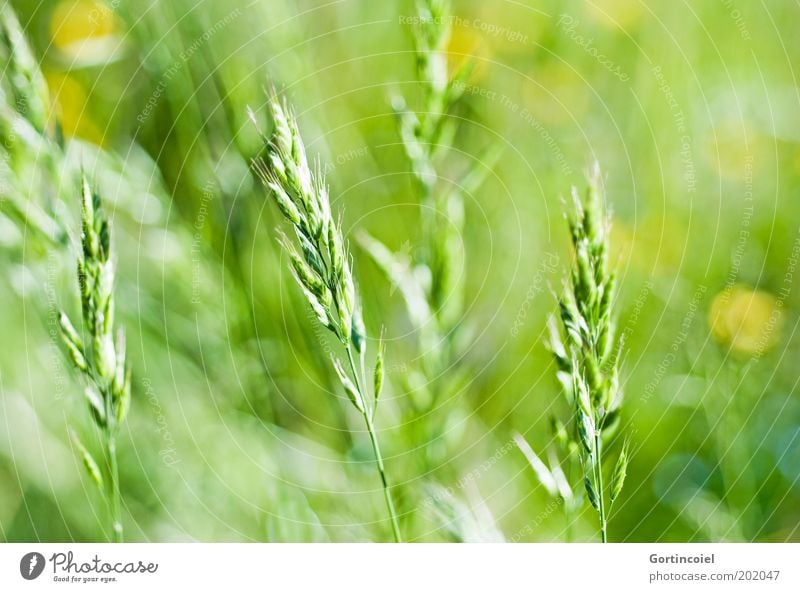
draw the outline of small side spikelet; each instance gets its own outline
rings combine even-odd
[[[68,317],[64,312],[59,312],[59,324],[61,331],[62,339],[68,351],[70,358],[77,369],[83,372],[87,372],[88,366],[84,352],[84,347],[81,339]]]
[[[598,493],[589,477],[585,475],[584,480],[584,485],[587,495],[589,501],[591,505],[595,510],[599,511],[600,507],[599,502]]]
[[[98,465],[89,451],[81,441],[76,432],[71,429],[70,434],[71,439],[81,458],[83,464],[89,476],[101,492],[104,488],[104,481]]]
[[[629,444],[627,441],[623,446],[618,458],[614,471],[611,484],[610,501],[612,505],[619,496],[622,491],[627,472],[629,448]]]
[[[374,391],[375,405],[376,407],[383,387],[384,377],[384,352],[385,346],[382,331],[377,350],[376,361],[373,375],[374,381]]]
[[[332,363],[338,377],[349,399],[359,412],[364,413],[365,409],[363,400],[361,394],[348,376],[341,363],[341,362],[334,357],[332,357]]]

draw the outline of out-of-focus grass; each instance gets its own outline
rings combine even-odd
[[[457,532],[516,540],[561,540],[566,529],[510,440],[516,429],[540,450],[550,441],[546,417],[560,399],[553,364],[544,346],[545,324],[570,256],[559,197],[581,181],[583,164],[600,159],[614,219],[612,247],[620,282],[619,325],[625,344],[623,375],[633,448],[626,487],[614,510],[610,540],[798,540],[800,404],[796,382],[798,299],[794,285],[798,251],[800,132],[796,116],[800,95],[792,66],[800,48],[792,27],[799,9],[792,4],[628,2],[457,3],[452,58],[472,53],[478,63],[458,116],[465,118],[454,144],[467,162],[492,140],[507,147],[484,188],[467,198],[464,246],[468,253],[466,318],[474,328],[461,361],[469,380],[440,410],[453,453],[445,468],[419,475],[413,426],[399,422],[408,395],[401,380],[418,362],[400,299],[365,255],[353,247],[371,333],[386,323],[388,348],[382,441],[388,470],[398,488],[402,527],[408,540],[449,540]],[[363,227],[396,249],[415,249],[419,229],[411,174],[397,137],[388,98],[396,91],[413,98],[416,86],[408,17],[414,14],[412,3],[170,2],[13,2],[36,50],[70,143],[70,160],[95,173],[112,215],[118,247],[118,315],[126,327],[134,369],[133,409],[120,448],[127,537],[133,540],[386,540],[389,536],[365,434],[335,388],[302,299],[281,266],[273,231],[279,220],[257,189],[247,166],[260,141],[246,121],[246,104],[261,112],[267,79],[292,96],[311,154],[321,154],[346,230]],[[66,425],[81,422],[79,385],[66,370],[51,333],[52,303],[72,308],[70,253],[45,254],[2,217],[0,320],[8,345],[0,354],[0,533],[5,540],[100,539],[105,512],[70,449]],[[588,512],[573,532],[578,540],[595,536]],[[464,170],[443,168],[444,182],[458,183]],[[452,496],[457,520],[439,507]],[[77,217],[78,195],[66,208]]]

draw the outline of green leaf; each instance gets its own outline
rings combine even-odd
[[[505,150],[505,146],[499,143],[492,143],[482,154],[478,155],[477,161],[479,165],[471,168],[464,178],[460,180],[459,184],[454,186],[453,191],[457,192],[460,196],[465,196],[469,197],[473,194],[478,191],[490,174],[494,172],[494,168]]]
[[[558,485],[553,475],[542,460],[541,460],[521,434],[515,433],[513,437],[518,447],[525,456],[532,468],[536,477],[551,497],[556,497],[559,493]]]
[[[424,291],[413,271],[411,264],[407,257],[400,253],[392,253],[382,242],[365,232],[360,232],[357,236],[358,243],[370,256],[387,277],[400,292],[403,297],[412,325],[419,330],[424,327],[432,320],[432,314]]]

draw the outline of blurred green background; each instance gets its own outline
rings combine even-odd
[[[547,417],[561,402],[552,359],[545,346],[546,325],[571,259],[562,201],[593,158],[602,164],[613,221],[612,260],[619,274],[618,325],[624,341],[624,422],[634,445],[626,486],[610,520],[612,541],[800,541],[800,396],[798,392],[798,296],[794,274],[800,252],[800,86],[793,67],[800,55],[796,2],[588,0],[584,2],[454,1],[452,64],[474,55],[476,66],[458,110],[459,133],[439,169],[443,184],[457,184],[493,142],[505,148],[484,185],[466,199],[464,344],[456,368],[465,377],[428,419],[443,426],[444,441],[428,444],[408,419],[409,379],[421,362],[400,297],[354,241],[352,247],[370,334],[386,326],[388,384],[378,426],[408,540],[564,541],[565,524],[510,438],[516,429],[539,451],[551,441]],[[282,263],[274,231],[281,221],[248,168],[261,140],[245,114],[248,104],[264,119],[265,88],[272,83],[294,103],[310,155],[320,154],[347,233],[363,228],[398,250],[414,252],[420,233],[413,178],[396,131],[391,96],[418,97],[410,24],[413,2],[241,0],[67,0],[40,3],[15,0],[13,4],[41,66],[66,137],[68,158],[95,179],[109,205],[118,261],[117,322],[126,327],[134,376],[133,406],[119,446],[127,539],[137,541],[387,541],[388,527],[365,433],[337,385],[306,304]],[[68,437],[69,425],[91,435],[77,380],[65,363],[53,324],[57,307],[77,308],[73,252],[47,250],[0,216],[0,327],[0,538],[9,541],[103,540],[106,510],[85,476]],[[572,528],[576,540],[596,539],[595,518],[589,507]],[[418,458],[431,445],[442,447],[444,462],[421,469]],[[62,209],[77,244],[78,193]]]

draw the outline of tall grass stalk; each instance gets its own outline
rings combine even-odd
[[[67,165],[65,146],[58,121],[53,111],[45,80],[10,4],[6,2],[0,6],[0,55],[6,66],[0,88],[0,200],[3,212],[25,229],[25,238],[47,250],[59,250],[67,246],[66,226],[63,222],[62,193],[74,190],[75,178],[72,169]],[[59,313],[61,337],[73,364],[85,379],[84,397],[103,443],[103,470],[75,431],[70,429],[70,436],[91,479],[106,500],[110,516],[109,540],[120,542],[123,538],[117,447],[118,428],[125,419],[130,403],[130,372],[126,364],[124,335],[121,330],[114,334],[114,263],[110,251],[110,231],[97,194],[93,193],[86,179],[80,182],[82,230],[78,269],[82,314],[82,330],[78,331],[64,311]]]
[[[457,336],[464,310],[464,283],[466,260],[462,244],[464,221],[464,195],[473,192],[480,186],[498,154],[496,150],[489,151],[472,171],[462,177],[460,186],[442,187],[439,181],[442,155],[452,144],[460,120],[451,116],[464,91],[466,81],[474,64],[467,59],[455,70],[449,67],[447,51],[451,33],[450,3],[446,0],[419,0],[416,5],[419,18],[413,29],[414,53],[421,100],[417,110],[413,110],[402,96],[393,98],[399,133],[412,172],[420,210],[421,232],[419,247],[411,257],[401,252],[394,252],[377,239],[364,233],[359,236],[360,243],[403,296],[410,319],[416,333],[420,358],[419,377],[405,386],[411,396],[415,418],[422,418],[422,428],[429,443],[424,456],[426,470],[443,460],[437,440],[442,437],[444,422],[430,413],[447,391],[452,392],[459,379],[453,368],[457,353]]]
[[[130,406],[131,372],[126,360],[124,331],[114,328],[114,295],[115,263],[111,253],[110,227],[103,212],[99,195],[92,190],[87,180],[83,177],[81,186],[82,208],[81,250],[77,264],[81,303],[83,331],[79,333],[65,312],[59,316],[62,338],[73,364],[85,379],[84,396],[92,418],[101,435],[105,451],[105,471],[102,471],[92,455],[73,430],[72,437],[90,477],[106,499],[110,511],[111,531],[110,540],[122,543],[121,501],[117,452],[117,440],[120,426],[125,420]]]
[[[26,227],[30,234],[29,238],[39,241],[48,246],[65,244],[67,234],[58,214],[55,210],[56,199],[61,187],[72,186],[72,181],[64,177],[63,165],[64,152],[60,132],[52,112],[49,96],[44,77],[28,44],[16,15],[7,1],[0,5],[0,61],[4,64],[2,85],[0,83],[0,210]]]
[[[605,478],[605,447],[619,428],[622,393],[619,382],[619,358],[612,309],[615,293],[615,278],[608,265],[608,237],[609,221],[604,212],[600,167],[594,162],[588,176],[588,188],[584,195],[572,190],[574,215],[568,220],[575,258],[573,267],[563,295],[559,298],[559,315],[562,332],[551,322],[550,348],[556,360],[558,370],[557,375],[571,412],[567,424],[556,418],[552,420],[553,436],[571,475],[573,467],[578,470],[587,498],[598,515],[602,542],[608,542],[608,514],[622,490],[627,472],[629,447],[626,441],[622,446],[609,479]],[[538,479],[551,496],[563,498],[569,522],[580,504],[579,486],[569,485],[561,469],[561,462],[554,453],[548,466],[539,458],[519,434],[516,442],[528,459]]]
[[[588,188],[582,197],[574,188],[572,193],[575,212],[569,223],[575,257],[568,287],[559,302],[561,324],[566,337],[563,346],[554,345],[554,349],[564,354],[559,364],[571,381],[571,392],[584,486],[590,503],[598,513],[602,541],[607,542],[608,513],[622,490],[627,470],[628,444],[624,444],[617,458],[611,480],[604,484],[604,445],[619,427],[622,392],[619,382],[618,356],[612,310],[615,293],[615,277],[608,267],[608,219],[604,212],[600,166],[594,162],[588,176]]]
[[[319,323],[331,331],[341,343],[346,357],[346,364],[331,354],[331,363],[348,398],[363,418],[374,454],[395,542],[402,541],[399,524],[380,448],[375,419],[384,379],[382,338],[378,347],[370,397],[365,366],[367,338],[361,312],[361,304],[352,269],[352,259],[342,232],[341,223],[334,220],[331,211],[328,190],[319,162],[311,169],[294,113],[273,91],[268,100],[274,129],[271,137],[265,139],[267,149],[266,160],[254,159],[253,168],[271,194],[280,211],[292,227],[293,239],[281,233],[280,241],[289,260],[292,271]]]

